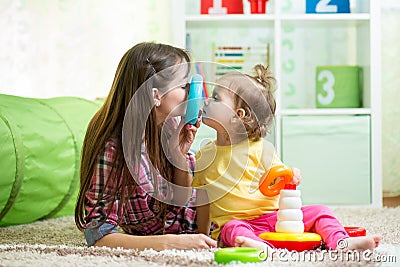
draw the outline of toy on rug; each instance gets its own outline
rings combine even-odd
[[[266,232],[259,235],[259,237],[269,242],[277,248],[284,248],[290,250],[301,251],[313,249],[319,246],[322,240],[320,235],[315,233],[304,232],[303,216],[301,208],[302,204],[301,199],[301,191],[296,189],[296,185],[290,183],[293,176],[291,169],[283,166],[275,166],[266,174],[261,178],[259,188],[262,193],[267,196],[275,196],[280,193],[279,208],[277,215],[277,222],[275,226],[276,232]],[[361,236],[366,236],[366,230],[361,227],[347,226],[349,227],[344,227],[350,237]],[[278,178],[282,178],[272,185],[271,184]]]
[[[290,250],[300,251],[313,249],[320,246],[322,239],[320,235],[315,233],[304,232],[303,215],[302,210],[301,191],[296,189],[296,185],[290,183],[292,180],[293,174],[291,169],[283,166],[276,166],[271,168],[271,170],[261,178],[259,188],[262,193],[267,196],[275,196],[280,194],[279,205],[279,210],[277,214],[277,222],[275,226],[276,232],[265,232],[259,235],[259,237],[269,242],[277,248],[284,248]],[[277,178],[281,179],[272,185],[271,185]]]
[[[280,194],[279,207],[277,214],[277,222],[275,226],[276,232],[264,232],[258,236],[267,241],[277,248],[298,251],[298,252],[315,249],[321,245],[322,239],[319,234],[308,232],[304,232],[303,215],[302,210],[301,191],[296,189],[296,185],[290,183],[293,177],[293,173],[291,169],[283,166],[275,166],[260,179],[259,190],[266,196],[272,197]],[[217,263],[221,263],[225,264],[234,261],[243,262],[261,262],[262,250],[256,248],[240,247],[230,247],[228,248],[223,248],[215,252],[214,259]],[[366,236],[366,230],[361,227],[349,226],[344,228],[350,237],[359,236]]]
[[[260,234],[260,238],[268,241],[277,248],[285,248],[289,250],[295,250],[299,251],[312,249],[320,245],[322,239],[319,234],[311,233],[304,233],[303,214],[300,208],[302,205],[300,197],[300,191],[296,190],[296,186],[290,183],[293,177],[293,173],[291,169],[283,166],[275,166],[266,174],[260,180],[259,190],[266,196],[271,197],[280,194],[279,209],[277,214],[278,218],[275,228],[277,232],[267,232]],[[223,248],[215,252],[214,259],[217,263],[228,263],[234,261],[243,262],[261,262],[262,250],[256,248],[240,247],[231,247],[227,248]]]
[[[345,227],[344,227],[346,231],[350,237],[365,236],[366,236],[366,229],[361,227],[349,226]]]
[[[233,262],[249,263],[250,262],[260,262],[262,261],[260,255],[263,251],[262,250],[257,248],[243,247],[225,247],[227,248],[222,248],[218,250],[214,253],[214,260],[218,263],[223,264],[227,264]]]
[[[79,187],[79,174],[81,151],[87,126],[90,120],[100,107],[100,103],[82,98],[67,96],[47,98],[33,98],[10,95],[0,94],[0,168],[2,172],[0,179],[0,227],[13,225],[28,224],[44,218],[54,218],[64,216],[70,216],[74,214]]]

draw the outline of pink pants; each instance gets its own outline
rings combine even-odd
[[[335,249],[338,241],[349,236],[342,225],[335,217],[332,212],[328,207],[321,205],[311,205],[309,206],[304,206],[301,208],[303,212],[303,220],[305,228],[305,232],[311,232],[318,233],[327,246],[331,249]],[[249,220],[232,220],[225,224],[222,229],[220,235],[220,239],[226,246],[235,247],[235,236],[243,236],[266,243],[272,247],[274,247],[266,241],[257,236],[264,232],[275,232],[275,225],[277,221],[277,211],[271,213],[265,214],[255,219]]]

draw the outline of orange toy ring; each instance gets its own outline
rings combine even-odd
[[[271,197],[275,196],[279,194],[280,190],[284,189],[285,184],[286,184],[290,183],[293,177],[293,173],[291,169],[284,166],[274,166],[266,173],[261,177],[259,185],[259,189],[263,195],[268,196],[266,197]],[[277,178],[279,177],[284,178],[272,185],[271,185],[276,178]]]

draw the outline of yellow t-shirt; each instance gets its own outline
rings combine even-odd
[[[247,220],[256,218],[264,214],[272,212],[278,209],[279,196],[271,197],[265,197],[258,189],[259,181],[263,174],[272,167],[278,165],[283,165],[278,157],[272,144],[264,140],[254,142],[247,140],[231,146],[216,146],[215,142],[211,142],[204,146],[196,155],[196,169],[192,186],[207,191],[210,204],[210,219],[219,226],[212,233],[212,237],[217,240],[221,229],[227,222],[233,219],[242,219]]]

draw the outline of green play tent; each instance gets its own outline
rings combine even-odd
[[[60,97],[45,99],[29,98],[0,94],[0,226],[28,223],[44,218],[73,215],[79,182],[79,173],[81,149],[87,126],[94,113],[99,109],[101,103],[76,97]]]

